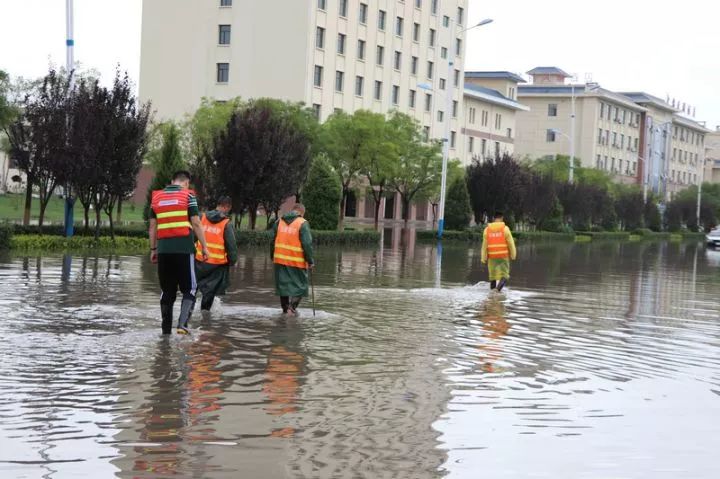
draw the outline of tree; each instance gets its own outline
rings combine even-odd
[[[662,231],[662,216],[658,207],[657,200],[651,196],[646,201],[643,208],[643,219],[644,227],[656,232]]]
[[[418,200],[426,200],[430,202],[432,208],[433,220],[433,228],[434,230],[436,225],[441,193],[441,182],[437,182],[418,196]],[[447,185],[452,185],[458,178],[465,180],[465,171],[459,159],[453,159],[448,161],[447,170]]]
[[[186,164],[183,157],[180,145],[180,137],[181,133],[179,127],[175,124],[171,122],[157,124],[150,135],[151,139],[151,146],[146,156],[155,170],[153,179],[147,192],[146,201],[143,217],[147,222],[150,216],[150,208],[152,191],[162,189],[171,183],[172,176],[175,172],[186,168]]]
[[[470,222],[471,216],[471,211],[470,200],[465,179],[461,177],[454,179],[447,193],[445,215],[445,225],[448,230],[461,230],[467,228]]]
[[[621,228],[627,231],[631,231],[641,227],[643,222],[643,215],[644,205],[641,190],[636,187],[625,187],[618,185],[615,201],[615,209]]]
[[[357,111],[352,115],[339,111],[330,116],[322,126],[319,138],[320,142],[320,150],[327,158],[341,183],[342,193],[339,215],[339,229],[343,230],[347,198],[352,188],[358,181],[362,172],[366,170],[364,150],[372,139],[372,128],[368,128],[364,119],[370,112]]]
[[[537,229],[550,231],[559,229],[558,221],[562,227],[562,208],[557,197],[556,190],[556,186],[551,177],[536,172],[526,171],[526,181],[522,196],[523,210],[525,219]],[[558,218],[558,211],[560,215]]]
[[[337,176],[326,158],[318,155],[314,160],[310,169],[307,181],[302,189],[303,200],[307,211],[306,216],[314,229],[323,230],[336,230],[339,222],[339,208],[342,192],[342,186]]]
[[[281,201],[296,192],[306,176],[310,158],[312,136],[311,129],[304,121],[310,113],[304,106],[277,100],[259,99],[248,102],[243,108],[233,113],[225,130],[217,137],[213,151],[213,160],[217,166],[219,187],[230,194],[234,205],[248,210],[251,230],[255,228],[258,207],[262,204],[267,208],[278,208]]]
[[[10,97],[12,87],[9,76],[5,71],[0,70],[0,130],[5,130],[17,116],[19,112],[17,106],[13,104]]]
[[[403,113],[394,112],[389,119],[397,147],[393,164],[393,170],[389,182],[395,190],[399,193],[402,204],[402,215],[406,225],[409,218],[410,203],[418,196],[427,195],[440,182],[442,161],[441,152],[441,146],[439,142],[425,142],[417,120]]]
[[[520,212],[522,208],[524,186],[526,182],[523,168],[509,155],[505,154],[501,157],[485,161],[475,160],[467,169],[467,181],[473,212],[477,223],[483,223],[485,216],[491,216],[498,210],[507,213],[513,213]]]

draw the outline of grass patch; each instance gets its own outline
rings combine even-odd
[[[116,237],[114,241],[111,237],[102,236],[96,240],[92,237],[87,237],[77,236],[70,238],[66,238],[61,236],[35,235],[20,234],[12,237],[10,241],[10,245],[13,250],[28,251],[104,251],[114,251],[133,252],[148,251],[149,247],[149,240],[145,238],[129,237]]]
[[[25,194],[9,194],[0,195],[0,216],[3,220],[13,222],[22,220],[24,212]],[[54,196],[49,202],[45,214],[45,222],[53,222],[62,223],[64,220],[64,199]],[[122,222],[143,222],[142,214],[144,209],[129,202],[124,202],[122,210]],[[39,198],[33,198],[31,210],[31,220],[39,220],[40,202]],[[74,209],[75,220],[82,220],[84,214],[83,209],[80,203],[76,201]],[[90,211],[91,221],[94,221],[94,211]],[[106,216],[103,212],[100,219],[107,220]]]
[[[629,240],[630,236],[630,232],[577,232],[577,236],[584,236],[592,238],[592,240],[619,240],[623,241],[625,240]]]
[[[574,241],[577,243],[588,243],[593,241],[593,239],[591,236],[583,235],[577,235]]]

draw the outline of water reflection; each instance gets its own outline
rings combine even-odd
[[[480,470],[488,477],[716,477],[720,471],[713,457],[720,427],[715,419],[720,391],[720,309],[717,253],[688,243],[520,244],[511,286],[504,295],[490,295],[477,246],[418,244],[390,232],[380,249],[318,247],[318,317],[280,318],[272,288],[272,267],[266,250],[243,250],[221,313],[196,318],[193,337],[159,338],[156,269],[143,257],[0,257],[0,355],[0,476],[9,477],[233,478],[238,477],[476,477]]]

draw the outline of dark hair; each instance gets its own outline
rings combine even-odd
[[[232,206],[232,201],[230,197],[228,196],[222,196],[218,198],[217,202],[217,206],[227,207],[231,208]]]
[[[294,207],[293,205],[293,210],[296,211],[300,211],[304,213],[306,211],[305,206],[301,203],[295,203]]]
[[[503,213],[500,211],[496,211],[494,215],[494,218],[501,218],[503,217]]]
[[[174,182],[179,181],[190,181],[191,176],[189,171],[185,170],[179,170],[174,173],[172,177],[172,181]]]

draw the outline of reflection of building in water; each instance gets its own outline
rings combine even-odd
[[[480,352],[480,360],[484,371],[491,373],[496,372],[500,372],[497,362],[501,359],[502,353],[501,341],[511,327],[506,318],[505,306],[501,298],[495,295],[491,295],[484,303],[480,313],[480,318],[482,322],[483,336],[485,340],[484,344],[479,346]]]

